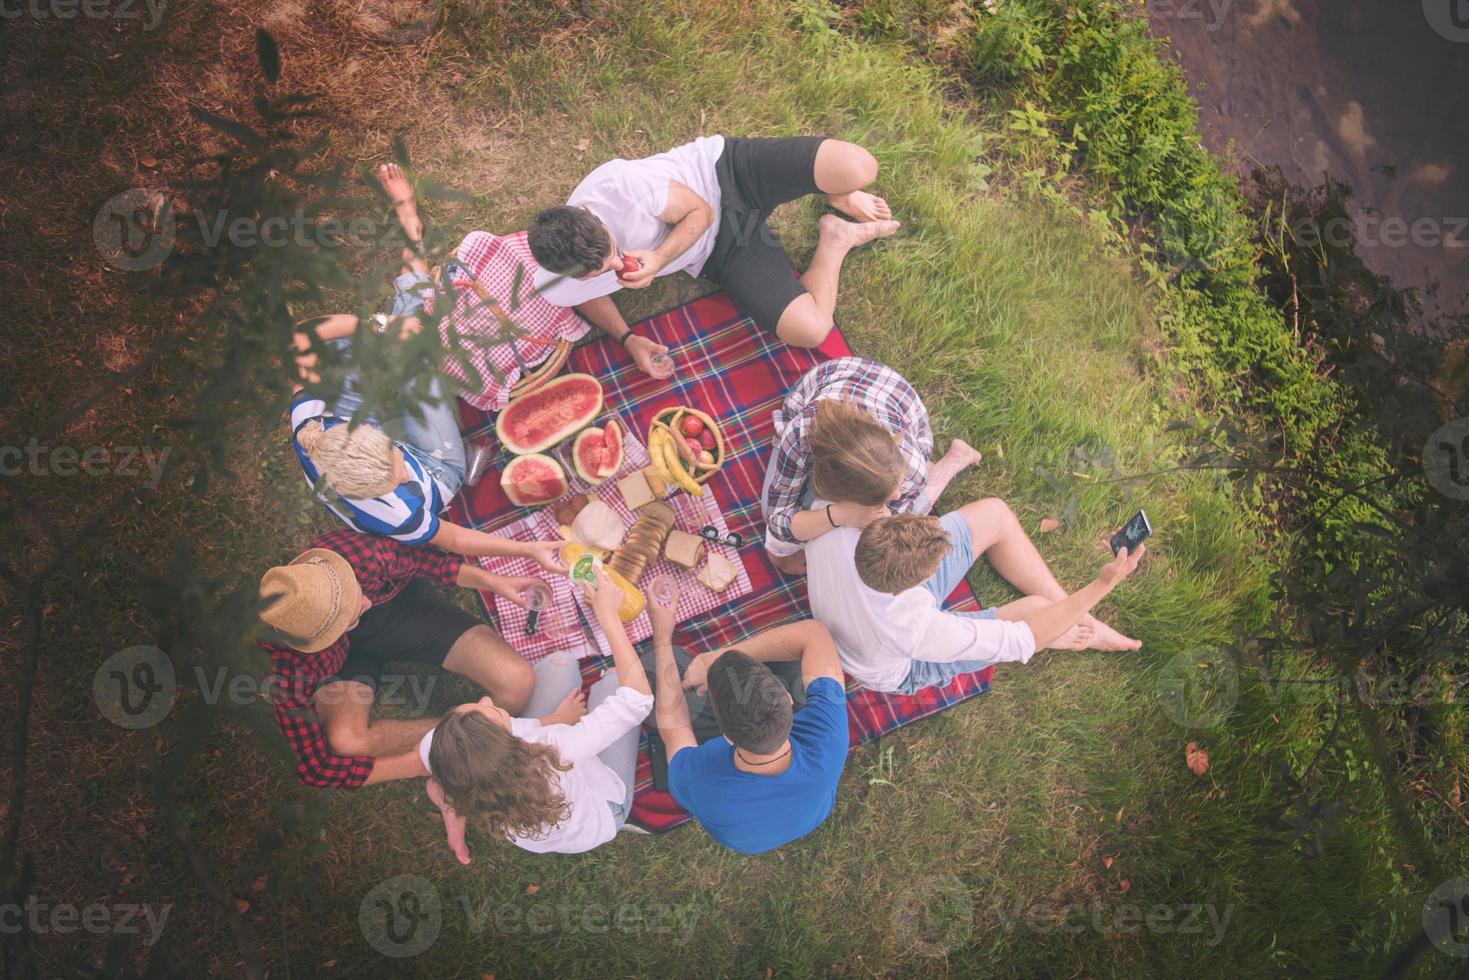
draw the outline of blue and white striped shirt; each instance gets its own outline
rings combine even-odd
[[[326,488],[316,496],[345,524],[364,533],[386,536],[411,545],[425,544],[438,532],[440,525],[439,513],[448,504],[448,494],[419,461],[410,447],[394,442],[402,452],[410,478],[387,494],[374,498],[348,498],[338,495]],[[298,434],[306,423],[317,419],[326,430],[351,421],[329,414],[324,400],[301,391],[292,399],[291,412],[292,441],[309,487],[316,487],[321,475],[299,442]]]

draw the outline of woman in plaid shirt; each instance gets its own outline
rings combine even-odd
[[[869,360],[851,357],[824,362],[801,377],[775,415],[775,441],[762,492],[762,508],[767,522],[766,547],[776,565],[790,575],[805,571],[803,543],[841,526],[861,528],[887,514],[926,513],[956,474],[979,460],[981,455],[962,440],[953,440],[943,458],[932,463],[933,437],[926,410],[914,388],[892,368]],[[816,498],[835,502],[813,509]]]

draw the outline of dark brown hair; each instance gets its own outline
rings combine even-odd
[[[811,455],[811,488],[817,497],[830,501],[845,501],[870,506],[888,503],[906,470],[906,464],[894,436],[870,415],[854,404],[840,399],[824,399],[819,402],[807,439]]]
[[[538,264],[550,272],[561,274],[580,275],[600,267],[610,253],[611,243],[605,227],[597,218],[582,208],[562,205],[545,209],[536,215],[528,232],[528,244]]]
[[[766,754],[776,751],[789,736],[793,715],[792,702],[788,692],[767,666],[739,650],[731,649],[720,655],[709,668],[707,677],[709,698],[721,731],[736,746],[751,753]]]
[[[897,593],[921,584],[935,573],[949,546],[949,538],[936,517],[929,515],[906,514],[881,518],[868,525],[859,537],[855,555],[855,563],[860,579],[870,588],[883,593]]]
[[[478,712],[465,709],[446,716],[437,726],[429,751],[429,766],[453,810],[504,840],[523,836],[538,840],[570,815],[570,806],[560,789],[554,773],[569,770],[553,747],[523,740]]]

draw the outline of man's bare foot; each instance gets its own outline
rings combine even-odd
[[[412,185],[396,163],[386,163],[380,165],[377,170],[378,178],[393,207],[399,222],[409,242],[417,242],[422,239],[423,227],[417,212]]]
[[[956,473],[982,460],[982,453],[960,439],[953,439],[950,444],[942,461],[951,462]]]
[[[1048,649],[1069,650],[1077,651],[1088,649],[1094,645],[1094,627],[1084,619],[1049,645]]]
[[[891,220],[860,222],[846,221],[834,215],[822,215],[818,222],[820,243],[844,249],[849,249],[869,242],[877,238],[892,235],[899,229],[901,223]]]
[[[430,778],[426,787],[427,795],[440,809],[443,819],[449,845],[459,862],[466,865],[470,863],[466,840],[466,820],[449,805],[440,786],[435,779]]]
[[[1142,645],[1141,641],[1126,636],[1093,616],[1088,615],[1081,623],[1090,623],[1093,628],[1093,636],[1088,648],[1103,651],[1130,651],[1139,649]]]
[[[826,200],[830,206],[848,215],[859,222],[885,221],[892,218],[891,211],[885,199],[865,191],[853,191],[843,194],[826,195]]]

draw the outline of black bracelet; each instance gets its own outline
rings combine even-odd
[[[832,516],[832,505],[828,504],[825,509],[826,515],[832,528],[838,528],[839,526]]]
[[[625,349],[630,338],[635,336],[634,332],[630,329],[618,338],[619,343]]]

